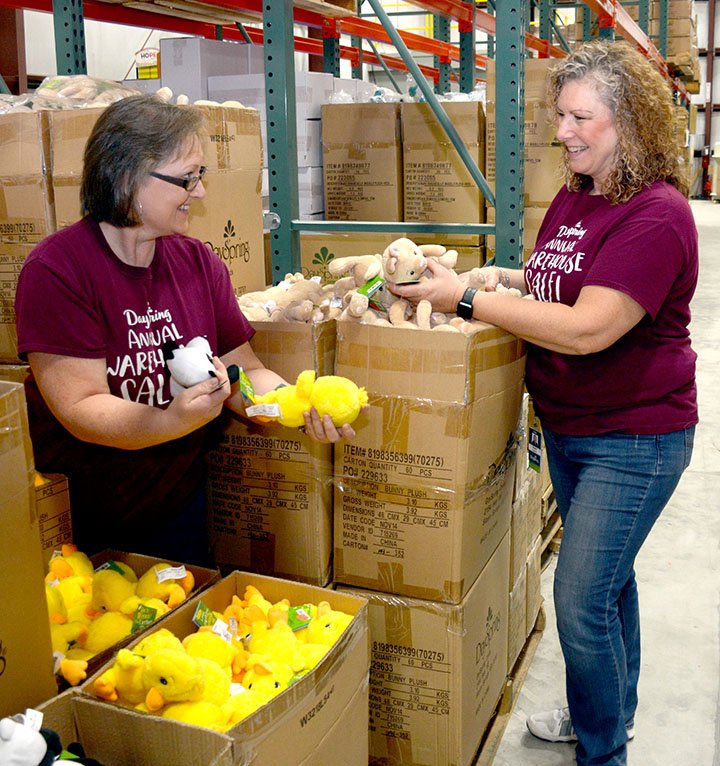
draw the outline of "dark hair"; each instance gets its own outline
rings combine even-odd
[[[190,106],[175,106],[153,95],[136,95],[120,100],[106,108],[97,121],[86,144],[80,195],[82,212],[99,222],[107,222],[118,227],[129,227],[139,225],[141,221],[134,204],[138,184],[151,171],[177,156],[192,138],[200,139],[204,125],[204,117],[200,111]]]
[[[687,175],[682,166],[676,144],[674,120],[674,103],[670,84],[643,55],[622,41],[611,42],[603,40],[582,44],[550,69],[548,81],[548,93],[551,106],[556,107],[561,90],[567,82],[587,78],[594,83],[600,97],[612,112],[618,137],[618,143],[614,166],[603,189],[603,194],[614,203],[625,202],[638,192],[658,180],[665,180],[687,196],[688,190]],[[569,170],[566,157],[565,178],[568,189],[578,190],[588,179]]]

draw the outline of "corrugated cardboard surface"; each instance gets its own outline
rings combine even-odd
[[[3,565],[0,569],[0,592],[3,598],[0,613],[0,717],[21,712],[53,696],[57,691],[53,670],[52,649],[44,589],[44,571],[41,555],[39,527],[35,503],[33,458],[28,429],[25,398],[22,384],[0,382],[0,538]]]
[[[504,390],[524,375],[525,344],[514,336],[492,325],[487,325],[471,335],[382,327],[342,321],[337,323],[336,374],[348,377],[372,393],[390,396],[413,397],[435,401],[468,403]]]
[[[208,507],[211,541],[215,558],[224,569],[243,569],[323,586],[332,578],[332,445],[315,443],[296,429],[253,424],[227,413],[223,417],[221,438],[209,455]],[[320,323],[278,322],[254,322],[256,333],[252,340],[253,349],[265,365],[293,384],[301,371],[312,369],[319,375],[333,374],[335,349],[335,321]]]
[[[336,446],[334,462],[335,480],[335,579],[339,582],[426,599],[459,603],[509,528],[515,473],[516,430],[523,394],[524,345],[513,336],[490,325],[471,336],[427,332],[338,322],[337,373],[350,377],[369,391],[369,408],[353,442]]]
[[[215,561],[225,570],[238,568],[323,586],[332,578],[332,521],[333,517],[332,466],[332,445],[316,443],[296,429],[252,424],[228,414],[224,418],[220,442],[208,453],[208,513],[210,541]]]
[[[485,202],[481,192],[429,105],[424,103],[403,103],[401,113],[403,161],[404,208],[405,220],[438,223],[483,223],[485,219]],[[482,102],[445,102],[442,106],[471,156],[481,172],[485,172],[485,117]],[[436,234],[433,241],[448,245],[482,245],[483,237],[478,235]]]
[[[318,376],[333,374],[335,358],[336,341],[335,320],[330,320],[319,323],[281,322],[252,322],[256,332],[251,342],[254,351],[266,367],[273,370],[289,382],[294,383],[301,372],[312,368]]]
[[[75,713],[81,740],[92,756],[111,766],[204,766],[211,764],[269,766],[285,763],[316,765],[336,762],[343,731],[336,729],[338,719],[348,721],[347,733],[358,734],[357,720],[367,724],[367,677],[369,669],[369,651],[367,633],[367,605],[363,598],[283,580],[240,572],[233,573],[177,610],[163,625],[181,638],[197,630],[191,618],[200,599],[210,608],[221,612],[230,604],[233,595],[242,596],[247,585],[253,583],[272,603],[286,597],[293,604],[329,602],[331,607],[355,615],[354,620],[331,650],[314,670],[225,734],[219,734],[203,728],[176,723],[158,716],[142,714],[95,699],[89,690],[93,677],[81,687]],[[368,748],[361,741],[343,750],[343,766],[366,766]]]
[[[403,221],[402,154],[400,134],[400,104],[365,104],[331,104],[322,106],[322,131],[325,209],[327,218],[331,220],[360,220]]]
[[[35,474],[35,492],[37,511],[39,522],[43,563],[47,565],[54,551],[60,549],[62,545],[72,543],[72,526],[68,480],[66,476],[59,474]]]
[[[461,603],[454,605],[399,597],[393,594],[347,588],[340,589],[367,598],[371,647],[370,700],[370,763],[415,766],[468,766],[472,763],[479,744],[502,690],[507,671],[508,608],[507,571],[509,542],[506,535]]]

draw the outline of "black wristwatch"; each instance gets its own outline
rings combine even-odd
[[[456,312],[457,316],[463,319],[472,319],[473,315],[473,298],[477,292],[477,288],[468,287],[465,291],[456,308]]]

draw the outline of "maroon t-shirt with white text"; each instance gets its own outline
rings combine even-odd
[[[163,343],[171,340],[182,346],[196,336],[206,337],[214,354],[221,356],[251,339],[254,332],[238,307],[226,266],[203,242],[181,235],[158,238],[150,267],[135,267],[120,261],[110,249],[98,224],[88,217],[46,238],[32,250],[22,269],[17,286],[16,303],[19,354],[23,357],[32,352],[105,360],[111,394],[152,407],[166,408],[172,399],[161,350]],[[182,438],[141,450],[122,450],[78,441],[50,413],[31,378],[26,387],[36,466],[40,471],[64,473],[70,477],[73,517],[79,542],[86,548],[116,547],[145,524],[162,524],[198,490],[203,480],[204,428]]]
[[[564,188],[556,195],[542,222],[534,249],[525,266],[526,286],[537,300],[573,305],[584,285],[604,286],[625,293],[643,307],[647,313],[635,327],[604,351],[585,355],[562,354],[531,344],[528,351],[526,382],[545,427],[563,434],[590,435],[613,431],[638,434],[672,432],[698,423],[695,375],[695,355],[689,338],[690,304],[698,279],[697,230],[686,198],[667,182],[656,182],[625,203],[613,205],[603,196],[589,194],[588,187],[574,193]]]

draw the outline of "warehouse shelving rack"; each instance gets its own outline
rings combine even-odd
[[[380,23],[350,13],[343,0],[334,5],[323,0],[215,0],[211,3],[184,0],[156,3],[149,0],[128,5],[87,0],[0,0],[2,6],[53,12],[58,72],[70,74],[86,72],[83,18],[175,31],[197,36],[243,40],[264,46],[270,207],[267,223],[270,230],[273,276],[275,280],[300,267],[300,233],[314,231],[356,231],[470,233],[496,236],[496,264],[512,267],[520,265],[523,245],[524,62],[526,51],[535,51],[539,57],[564,56],[568,47],[560,35],[560,45],[551,45],[552,9],[565,3],[537,0],[542,38],[528,32],[531,0],[506,0],[486,3],[490,12],[479,8],[473,0],[411,0],[418,12],[434,14],[435,39],[399,31],[394,27],[380,0],[365,0]],[[339,59],[347,58],[357,72],[361,61],[410,72],[488,203],[496,208],[496,224],[440,224],[409,222],[355,222],[303,221],[299,219],[297,151],[295,102],[286,96],[295,92],[294,52],[323,57],[325,70],[339,75]],[[494,194],[469,154],[426,79],[432,79],[437,90],[447,89],[453,61],[458,61],[460,90],[471,91],[488,58],[476,52],[476,30],[487,32],[497,62],[496,105],[497,114],[496,171],[499,183]],[[621,35],[641,49],[673,84],[681,99],[688,98],[680,81],[673,81],[658,48],[616,0],[584,0],[580,5],[596,15],[602,36]],[[393,44],[400,58],[362,49],[362,40]],[[322,30],[322,40],[294,35],[294,23]],[[434,55],[437,67],[421,66],[414,61],[411,50]],[[450,20],[458,22],[460,46],[447,43]],[[340,45],[341,35],[350,35],[353,46]],[[642,18],[646,18],[648,0],[640,0]],[[668,0],[660,0],[666,21]],[[246,24],[262,21],[262,28]]]

